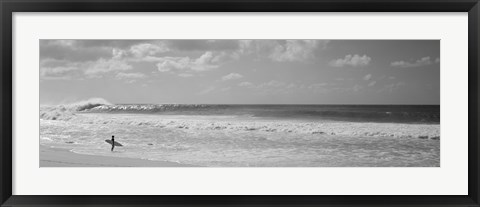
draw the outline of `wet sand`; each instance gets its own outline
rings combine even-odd
[[[161,161],[152,161],[140,159],[129,158],[113,157],[92,155],[88,155],[73,153],[66,149],[54,148],[42,145],[40,145],[40,167],[194,167],[191,165],[181,164],[173,162]]]

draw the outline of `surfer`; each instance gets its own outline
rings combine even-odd
[[[114,145],[115,142],[113,134],[112,136],[112,140],[111,138],[112,143],[111,144],[112,146],[111,151],[115,150],[114,149],[115,143]]]
[[[112,137],[109,141],[109,139],[106,139],[105,142],[107,142],[107,143],[112,145],[111,151],[113,152],[114,151],[114,147],[117,146],[122,147],[123,145],[115,141],[113,134]]]

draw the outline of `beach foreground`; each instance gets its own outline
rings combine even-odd
[[[234,106],[212,105],[102,105],[88,103],[83,105],[42,107],[40,117],[40,144],[44,146],[68,151],[44,150],[50,153],[40,153],[41,160],[51,163],[42,166],[62,165],[81,166],[160,166],[164,167],[173,166],[235,167],[440,167],[440,128],[438,112],[439,107],[412,107],[405,109],[399,106],[393,107],[377,106],[292,106]],[[106,142],[113,136],[122,146],[111,151],[111,145]],[[386,122],[373,122],[369,119],[382,120]],[[156,164],[147,161],[160,161]],[[335,116],[328,119],[324,116]],[[427,108],[432,111],[426,113]]]
[[[49,147],[42,145],[40,145],[40,167],[190,167],[194,165],[181,164],[172,162],[162,161],[152,161],[141,159],[130,158],[114,157],[94,155],[89,155],[73,153],[66,149],[62,149]]]
[[[50,150],[40,154],[40,160],[72,163],[72,166],[173,166],[168,164],[175,163],[211,167],[375,167],[439,167],[439,157],[440,141],[437,137],[439,133],[439,125],[426,125],[330,122],[331,123],[258,120],[241,120],[234,118],[190,117],[171,117],[146,115],[96,114],[79,114],[76,118],[68,121],[52,120],[41,120],[41,129],[40,144],[57,149],[67,149],[67,151],[58,151]],[[125,146],[115,148],[114,152],[110,151],[111,146],[106,142],[112,135]],[[162,163],[157,165],[147,160],[158,161]],[[97,157],[85,157],[80,155],[93,155]],[[44,167],[52,165],[40,165]]]

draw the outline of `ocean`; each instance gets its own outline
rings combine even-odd
[[[40,145],[68,149],[75,153],[135,158],[175,162],[206,167],[440,167],[440,105],[221,105],[199,104],[113,104],[97,102],[85,102],[75,104],[40,107]],[[110,152],[110,146],[104,141],[112,136],[125,147],[116,147],[114,152]]]

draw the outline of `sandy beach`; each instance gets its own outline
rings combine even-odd
[[[47,147],[49,146],[40,145],[40,167],[191,167],[194,165],[189,165],[163,161],[152,161],[141,159],[113,157],[93,155],[89,155],[79,154],[71,152],[66,149],[55,148]]]

